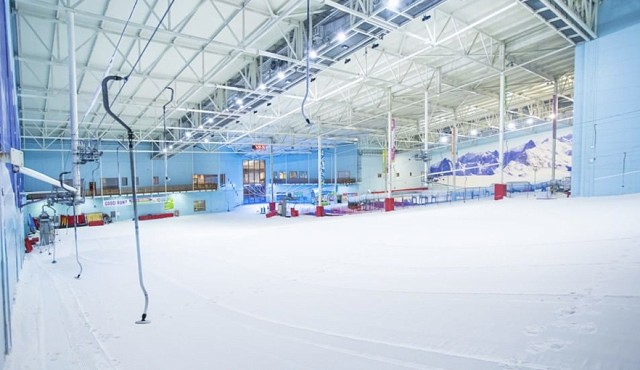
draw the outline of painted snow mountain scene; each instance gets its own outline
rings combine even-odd
[[[552,140],[548,137],[539,137],[529,140],[513,148],[508,148],[508,141],[506,146],[503,161],[505,182],[516,182],[523,181],[534,183],[549,181],[552,176]],[[498,169],[499,157],[498,149],[491,148],[483,152],[469,152],[459,155],[455,168],[455,177],[464,177],[467,186],[484,186],[500,182]],[[570,176],[572,165],[572,133],[557,137],[556,148],[555,178],[559,180]],[[452,162],[450,158],[443,158],[430,167],[430,173],[441,183],[450,183],[453,177]],[[464,185],[461,181],[457,185]]]

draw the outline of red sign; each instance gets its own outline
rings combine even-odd
[[[253,150],[259,151],[263,151],[267,149],[267,145],[265,144],[253,144],[252,147]]]

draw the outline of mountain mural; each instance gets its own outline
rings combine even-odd
[[[533,139],[520,146],[509,150],[504,153],[503,164],[505,174],[515,177],[527,177],[531,172],[551,167],[551,142],[548,138],[536,143]],[[489,176],[498,173],[498,150],[481,153],[469,152],[459,157],[455,169],[456,176]],[[556,169],[565,172],[571,172],[572,138],[572,133],[558,138],[556,145]],[[453,175],[453,164],[450,159],[446,158],[429,168],[433,177],[448,176]]]

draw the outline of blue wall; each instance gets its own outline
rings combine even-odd
[[[175,204],[174,210],[178,210],[182,214],[193,214],[193,200],[206,200],[206,212],[214,212],[225,211],[242,203],[242,192],[235,189],[241,189],[242,177],[242,157],[232,153],[193,152],[180,154],[168,159],[167,165],[169,181],[167,185],[191,185],[193,174],[225,174],[227,182],[217,191],[195,192],[182,192],[171,195]],[[125,177],[129,180],[127,188],[131,186],[129,151],[114,143],[102,143],[99,148],[103,153],[99,162],[90,162],[81,166],[81,175],[85,183],[84,187],[86,192],[89,181],[95,181],[101,188],[101,178],[110,178]],[[46,150],[42,150],[41,145],[28,140],[25,144],[25,166],[57,179],[60,173],[71,169],[70,149],[68,141],[61,145],[59,141],[48,145]],[[135,158],[136,172],[139,187],[149,187],[153,185],[153,177],[157,175],[160,185],[156,185],[157,193],[164,190],[165,165],[163,159],[151,159],[150,146],[146,144],[136,146]],[[112,210],[118,212],[118,219],[133,219],[132,206],[119,207],[103,206],[103,199],[129,199],[125,197],[112,196],[114,197],[87,197],[85,203],[79,207],[78,212],[88,213],[93,212],[101,212],[109,214]],[[51,190],[51,185],[29,178],[25,178],[25,192],[45,192]],[[139,215],[166,212],[162,203],[140,204]],[[25,208],[25,214],[38,215],[42,206],[42,202]],[[62,214],[70,214],[65,206],[58,206],[57,211]]]
[[[228,182],[236,184],[242,182],[242,157],[236,154],[221,154],[209,152],[182,153],[168,159],[168,174],[170,178],[168,185],[179,185],[192,184],[192,174],[225,174]],[[68,141],[62,145],[58,142],[47,145],[47,149],[43,150],[41,145],[31,141],[27,141],[24,146],[25,165],[28,167],[52,177],[57,178],[61,172],[71,170],[70,146]],[[115,143],[101,143],[100,148],[103,153],[100,162],[100,168],[96,162],[90,162],[81,166],[81,176],[84,180],[86,189],[89,181],[96,181],[100,188],[100,178],[117,177],[127,177],[129,187],[131,183],[129,155],[128,151]],[[136,174],[139,180],[139,186],[152,186],[154,176],[159,177],[160,184],[164,184],[164,159],[151,160],[150,146],[146,144],[136,145],[135,161],[136,165]],[[30,192],[51,190],[51,186],[37,180],[25,178],[25,191]]]
[[[610,0],[604,2],[600,9],[599,38],[577,46],[575,60],[575,103],[572,193],[581,196],[611,195],[640,192],[640,124],[640,50],[638,41],[640,37],[640,1],[616,1]]]
[[[3,163],[0,168],[0,259],[1,271],[0,275],[2,299],[2,309],[3,319],[1,324],[2,330],[0,337],[0,344],[5,354],[11,350],[11,311],[15,288],[24,255],[24,248],[22,228],[22,216],[17,206],[21,188],[20,177],[13,173],[12,166]],[[13,60],[12,33],[9,6],[9,1],[0,0],[0,123],[0,148],[2,153],[7,153],[12,148],[20,148],[19,127],[17,116],[17,100],[15,78],[15,68]],[[0,356],[0,367],[4,366],[4,356]]]

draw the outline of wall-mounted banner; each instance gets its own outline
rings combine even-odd
[[[172,198],[166,197],[137,197],[137,204],[153,204],[162,203],[166,205],[169,202],[173,203]],[[127,206],[133,204],[132,198],[126,199],[107,199],[103,200],[103,206],[107,207],[112,206]]]

